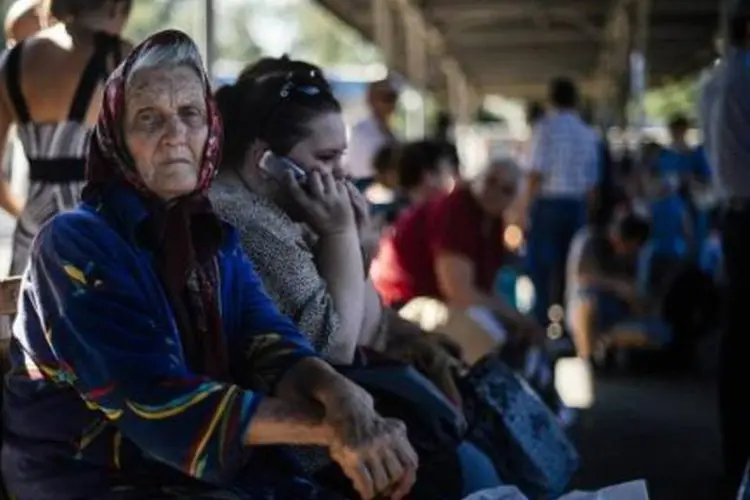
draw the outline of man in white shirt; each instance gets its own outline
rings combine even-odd
[[[364,189],[372,182],[374,175],[373,159],[380,149],[386,145],[396,140],[390,126],[390,122],[395,110],[399,94],[390,80],[380,80],[370,84],[367,97],[370,116],[356,124],[351,131],[348,153],[345,162],[345,168],[359,189]]]

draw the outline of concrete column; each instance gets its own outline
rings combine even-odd
[[[385,62],[388,67],[392,67],[394,60],[394,40],[393,17],[389,0],[371,0],[371,5],[372,19],[374,30],[374,40],[376,44],[382,51]]]

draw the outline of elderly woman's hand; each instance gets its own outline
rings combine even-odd
[[[380,495],[386,495],[391,498],[400,499],[407,495],[415,481],[418,458],[408,440],[404,424],[399,421],[380,417],[374,410],[371,396],[365,391],[355,384],[347,382],[346,390],[340,392],[341,396],[335,403],[326,405],[326,415],[324,421],[331,431],[333,437],[330,449],[331,456],[341,467],[363,499],[370,499]]]
[[[325,236],[343,233],[356,230],[355,217],[348,190],[344,182],[336,180],[332,174],[315,170],[309,173],[306,184],[301,184],[291,173],[287,173],[285,185],[292,206],[289,207],[290,213],[294,218],[306,223],[320,236]]]

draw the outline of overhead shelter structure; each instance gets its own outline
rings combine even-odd
[[[611,121],[621,118],[632,89],[631,64],[648,69],[640,79],[653,85],[694,72],[708,64],[714,56],[714,37],[718,29],[722,0],[316,0],[322,5],[380,47],[388,65],[408,78],[414,85],[434,92],[444,100],[460,120],[467,121],[483,95],[492,94],[534,99],[543,98],[549,79],[558,76],[569,76],[577,81],[584,92]]]

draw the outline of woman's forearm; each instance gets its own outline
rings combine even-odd
[[[290,402],[277,398],[267,397],[261,401],[245,433],[244,441],[247,446],[292,444],[297,445],[312,445],[327,446],[330,442],[330,433],[327,427],[323,423],[325,412],[321,405],[312,401],[308,403]]]
[[[329,352],[337,358],[351,356],[355,349],[361,332],[364,312],[365,278],[358,234],[354,231],[332,235],[322,236],[317,244],[316,253],[319,274],[326,281],[328,292],[333,300],[334,306],[339,316],[339,327],[332,337]]]
[[[11,191],[9,183],[5,179],[0,179],[0,208],[12,216],[17,218],[20,217],[23,207],[22,203],[18,199]]]
[[[384,339],[377,338],[381,331],[384,311],[378,294],[371,282],[368,279],[365,284],[364,299],[364,311],[361,331],[358,340],[358,345],[362,345],[376,348],[385,346],[378,346]]]
[[[521,326],[525,321],[525,316],[510,304],[506,302],[503,298],[483,293],[480,291],[472,288],[466,290],[458,296],[454,297],[449,300],[450,304],[465,309],[475,306],[481,306],[490,309],[501,321],[509,326]]]

